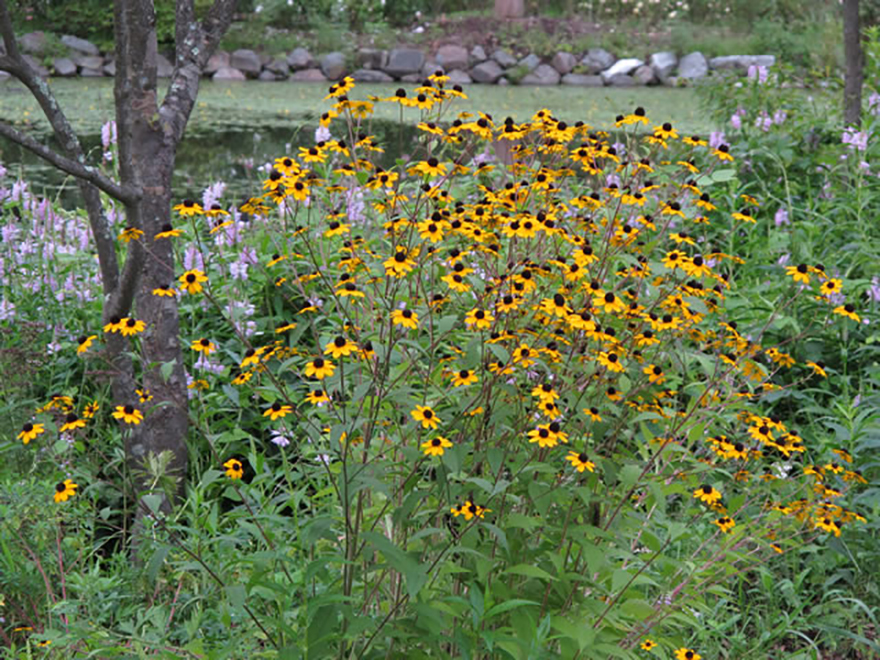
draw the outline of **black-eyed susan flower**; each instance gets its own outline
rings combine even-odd
[[[119,325],[119,333],[126,337],[134,336],[144,331],[146,327],[145,322],[140,320],[128,317],[122,319]]]
[[[108,321],[108,323],[103,326],[103,331],[106,333],[119,333],[121,328],[123,319],[117,316],[112,316]]]
[[[438,177],[446,175],[446,166],[438,161],[436,157],[431,157],[424,161],[421,161],[409,169],[407,170],[414,174],[420,174],[426,177]]]
[[[305,377],[314,378],[318,380],[322,380],[333,375],[336,367],[334,363],[321,357],[318,357],[306,364],[305,373]]]
[[[440,418],[436,414],[431,407],[427,406],[416,405],[410,414],[416,421],[420,422],[423,428],[428,429],[436,430],[441,422]]]
[[[216,350],[216,345],[208,339],[204,338],[200,339],[192,342],[191,349],[197,352],[200,352],[206,355],[210,354]]]
[[[275,421],[277,419],[282,418],[291,413],[293,410],[292,406],[282,404],[276,401],[269,408],[264,411],[263,416],[265,417],[269,417],[271,421]]]
[[[725,144],[721,144],[710,153],[723,162],[732,162],[734,158],[729,151],[729,145]]]
[[[465,324],[470,327],[474,327],[479,330],[484,330],[490,328],[494,320],[494,316],[488,312],[478,308],[474,308],[468,312],[465,318]]]
[[[445,450],[453,446],[453,443],[443,436],[437,436],[422,443],[420,446],[426,456],[441,456],[444,454]]]
[[[223,465],[227,477],[233,480],[242,479],[244,472],[243,465],[241,461],[235,458],[229,458]]]
[[[391,316],[392,324],[396,326],[401,326],[408,329],[417,329],[419,320],[417,312],[407,309],[397,309],[392,312]]]
[[[701,657],[696,651],[683,647],[678,649],[674,651],[676,660],[701,660]]]
[[[814,524],[815,528],[834,534],[835,538],[841,536],[842,525],[832,518],[824,517],[816,520]]]
[[[310,391],[306,396],[306,401],[314,405],[321,405],[331,401],[325,390],[321,389],[316,389]]]
[[[415,267],[415,261],[410,258],[405,250],[399,248],[393,256],[384,261],[383,264],[386,270],[386,274],[393,277],[403,277]]]
[[[165,297],[175,297],[177,294],[176,290],[170,287],[170,285],[165,285],[153,289],[151,293],[156,296]]]
[[[209,280],[201,270],[191,269],[182,274],[179,278],[180,285],[180,289],[185,291],[190,294],[195,294],[200,293],[203,289],[202,284]]]
[[[649,651],[653,650],[657,645],[657,643],[650,639],[645,639],[642,643],[640,647],[642,650]],[[684,139],[687,140],[687,138]]]
[[[647,375],[650,383],[657,384],[662,384],[665,380],[665,375],[662,368],[657,365],[651,364],[644,367],[642,371]]]
[[[550,425],[546,424],[542,424],[533,429],[528,432],[529,442],[532,444],[537,443],[540,448],[555,447],[559,441],[559,435],[550,430]]]
[[[735,521],[731,518],[726,516],[724,516],[711,521],[724,533],[728,533],[732,530],[735,525]]]
[[[454,517],[463,516],[467,522],[474,518],[483,519],[486,512],[491,512],[491,509],[483,507],[469,500],[468,500],[459,506],[450,508]]]
[[[86,426],[86,420],[82,419],[75,412],[71,412],[66,415],[64,424],[59,429],[60,432],[69,432]]]
[[[140,229],[132,226],[128,226],[117,236],[118,240],[124,243],[127,243],[133,240],[139,240],[143,236],[144,232]]]
[[[477,382],[479,378],[474,370],[469,370],[464,369],[452,373],[452,383],[454,387],[460,387],[469,385]]]
[[[582,452],[569,451],[569,452],[566,458],[579,473],[583,473],[585,471],[594,472],[596,464],[589,460],[588,456]]]
[[[338,359],[341,357],[346,357],[358,351],[358,345],[341,336],[337,336],[334,340],[328,342],[325,346],[324,354],[331,355],[334,359]]]
[[[827,378],[827,374],[824,363],[820,361],[813,362],[808,360],[805,364],[812,369],[814,374],[818,375],[823,378]]]
[[[82,354],[88,351],[91,346],[93,342],[97,337],[97,335],[91,335],[87,336],[82,336],[78,338],[77,354]]]
[[[173,210],[179,213],[183,217],[188,217],[196,215],[201,215],[205,212],[200,204],[190,199],[185,199],[179,204],[174,206]]]
[[[86,419],[90,419],[94,417],[97,413],[100,408],[100,404],[95,400],[86,405],[83,411],[83,417]]]
[[[160,231],[154,236],[154,240],[157,240],[166,238],[179,237],[182,233],[180,229],[176,229],[169,223],[167,223],[162,226]]]
[[[138,396],[139,403],[146,403],[153,399],[151,392],[147,389],[136,389],[135,391]]]
[[[848,303],[837,307],[832,311],[836,314],[843,316],[852,320],[856,322],[860,322],[860,318],[855,311],[855,307],[851,304]]]
[[[786,271],[787,275],[791,276],[795,283],[809,284],[810,280],[810,268],[805,264],[800,264],[796,266],[787,266]]]
[[[608,370],[614,372],[623,372],[625,369],[617,353],[610,351],[608,352],[600,351],[597,356],[597,361]]]
[[[78,487],[79,486],[70,479],[66,479],[62,482],[60,482],[55,486],[54,501],[57,503],[65,502],[76,494]]]
[[[33,440],[45,432],[44,424],[38,423],[29,423],[24,424],[21,430],[17,436],[17,439],[19,439],[26,445],[32,440]]]
[[[706,484],[693,491],[693,497],[707,504],[712,505],[719,501],[722,497],[721,493],[712,486],[707,484]]]
[[[144,419],[143,413],[138,409],[131,405],[118,405],[112,414],[114,418],[126,424],[133,425],[139,425]]]

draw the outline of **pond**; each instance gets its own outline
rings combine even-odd
[[[198,197],[202,189],[216,180],[225,180],[231,194],[242,198],[260,190],[258,166],[302,145],[313,145],[317,119],[328,106],[325,84],[282,82],[213,82],[201,84],[200,94],[178,154],[174,185],[175,198]],[[609,127],[615,116],[641,105],[655,122],[669,121],[686,133],[704,133],[712,129],[693,90],[662,88],[618,88],[530,87],[477,85],[467,87],[468,101],[456,101],[456,110],[489,112],[499,122],[508,116],[523,122],[541,108],[550,108],[558,118],[571,122],[581,120],[598,127]],[[100,133],[101,125],[113,117],[113,84],[111,79],[59,79],[50,82],[57,99],[97,162],[101,158]],[[13,176],[21,175],[36,193],[59,197],[66,203],[79,203],[72,180],[24,150],[0,138],[0,160]],[[51,142],[48,124],[27,90],[15,81],[0,82],[0,120]],[[369,129],[386,149],[387,165],[406,152],[415,134],[413,127],[420,113],[414,109],[404,110],[405,129],[401,130],[397,105],[379,104]],[[351,97],[361,99],[371,95],[385,98],[401,85],[358,84]]]

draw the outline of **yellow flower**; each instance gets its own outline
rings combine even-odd
[[[234,480],[243,478],[243,464],[237,459],[231,458],[222,465],[226,468],[225,473],[229,478]]]
[[[29,442],[45,432],[44,424],[38,423],[26,423],[22,428],[21,432],[16,437],[21,440],[26,446]]]
[[[593,306],[610,314],[618,314],[624,312],[626,308],[626,306],[622,299],[610,291],[602,296],[593,299]]]
[[[431,156],[428,160],[419,162],[408,170],[411,174],[421,174],[426,177],[436,177],[446,175],[446,169],[445,165],[439,162],[437,158]]]
[[[853,305],[848,303],[837,307],[832,311],[836,314],[843,316],[852,320],[856,322],[860,322],[860,317],[855,313],[855,309]]]
[[[701,656],[694,650],[682,647],[676,650],[675,653],[676,660],[701,660]]]
[[[712,486],[707,484],[693,491],[693,496],[697,499],[707,504],[711,505],[717,502],[721,499],[721,493]]]
[[[70,479],[65,479],[64,481],[57,484],[55,488],[54,499],[55,503],[65,502],[76,494],[78,485]]]
[[[191,294],[195,294],[199,293],[203,290],[202,283],[207,282],[208,279],[202,271],[194,269],[187,271],[179,277],[180,287],[181,290],[185,290]]]
[[[198,352],[201,352],[207,355],[216,350],[216,345],[212,342],[206,338],[202,338],[191,343],[191,349]]]
[[[324,354],[330,355],[334,358],[346,357],[357,351],[358,347],[355,343],[348,341],[345,337],[339,336],[327,343],[325,347]]]
[[[335,366],[332,362],[321,357],[317,357],[306,365],[305,372],[306,377],[311,377],[320,380],[332,376],[335,371]]]
[[[418,314],[408,309],[404,309],[402,310],[398,309],[393,311],[391,317],[393,325],[398,325],[410,329],[416,329],[418,326]]]
[[[306,401],[314,405],[318,405],[326,403],[330,401],[329,397],[323,389],[316,389],[309,392],[306,397]]]
[[[283,418],[288,414],[290,414],[293,410],[292,406],[288,405],[284,405],[276,401],[268,409],[264,411],[263,416],[269,417],[272,422],[279,418]]]
[[[452,507],[450,511],[456,518],[460,515],[464,516],[465,520],[469,521],[474,518],[484,518],[484,514],[492,509],[488,509],[476,504],[469,500],[467,500],[461,505],[456,507]]]
[[[81,354],[87,352],[91,346],[93,342],[97,337],[97,335],[79,337],[78,341],[77,354]]]
[[[423,451],[426,456],[441,456],[444,454],[445,450],[453,446],[453,443],[443,436],[439,436],[426,441],[420,445]]]
[[[126,337],[133,336],[141,332],[145,329],[146,325],[144,322],[136,319],[127,317],[122,319],[119,326],[119,332]]]
[[[712,521],[723,533],[728,533],[732,530],[735,525],[735,521],[731,518],[725,516]]]
[[[127,424],[134,425],[138,425],[143,421],[144,417],[142,412],[130,405],[118,405],[112,415],[113,417]]]
[[[188,198],[181,203],[173,207],[173,210],[178,212],[182,217],[186,217],[203,214],[204,211],[201,205]]]
[[[65,422],[58,431],[63,432],[71,431],[76,429],[86,427],[86,421],[78,417],[75,412],[71,412],[66,415]]]
[[[431,407],[418,405],[411,411],[411,415],[416,421],[421,422],[422,428],[436,430],[441,421]]]
[[[490,328],[494,320],[494,316],[491,313],[475,308],[467,313],[464,321],[467,326],[476,326],[476,329],[481,330]]]
[[[476,373],[472,370],[460,370],[452,374],[452,383],[454,387],[466,386],[477,382],[479,379]]]
[[[587,455],[584,453],[579,453],[574,451],[570,451],[566,458],[579,473],[583,473],[585,471],[594,472],[595,464],[589,460]]]
[[[641,644],[641,648],[646,651],[650,651],[657,646],[657,643],[650,639],[645,639],[645,641]]]
[[[163,297],[176,297],[176,291],[169,286],[164,286],[162,287],[158,287],[152,290],[152,295]]]
[[[138,240],[143,236],[144,232],[136,227],[127,227],[119,234],[118,239],[122,242],[127,243],[133,240]]]
[[[609,352],[599,351],[597,358],[598,362],[610,371],[619,373],[624,371],[624,368],[620,361],[619,356],[614,352]]]

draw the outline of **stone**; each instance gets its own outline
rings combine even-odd
[[[382,69],[387,65],[388,57],[388,52],[385,50],[370,48],[361,48],[356,52],[355,59],[355,65],[361,69]]]
[[[205,75],[212,75],[222,68],[230,66],[231,55],[225,51],[216,51],[209,59],[204,70]]]
[[[94,56],[78,55],[71,58],[75,65],[81,69],[91,69],[95,70],[102,69],[104,62],[103,58],[100,56]]]
[[[741,74],[746,74],[750,66],[758,66],[771,67],[775,64],[776,58],[772,55],[735,55],[731,56],[721,56],[712,58],[709,62],[710,68],[714,70],[729,70],[736,71]]]
[[[352,75],[352,76],[356,82],[373,83],[386,83],[393,82],[394,79],[389,75],[380,70],[370,69],[357,69]]]
[[[597,75],[589,75],[569,73],[562,77],[561,84],[568,85],[590,87],[602,87],[604,84],[602,77]]]
[[[467,68],[469,61],[469,55],[466,49],[457,45],[444,45],[437,50],[436,57],[436,61],[443,66],[446,70]]]
[[[570,53],[566,52],[557,52],[551,61],[551,65],[559,74],[564,75],[571,72],[579,62],[576,57]]]
[[[274,58],[264,68],[282,78],[287,78],[290,72],[289,66],[285,59],[279,58]]]
[[[609,78],[605,78],[608,85],[615,87],[630,87],[635,85],[636,81],[631,76],[624,74],[617,74]]]
[[[390,51],[387,65],[384,69],[386,73],[395,77],[401,77],[406,75],[420,72],[426,60],[424,53],[418,49],[410,48],[396,48]]]
[[[654,74],[662,83],[666,83],[674,70],[678,62],[676,55],[671,52],[660,52],[651,54],[648,63],[653,70]]]
[[[504,73],[498,63],[493,60],[488,60],[478,64],[471,69],[470,75],[473,80],[479,83],[491,84],[496,82]]]
[[[37,59],[31,55],[27,54],[23,54],[23,58],[39,77],[45,78],[49,76],[49,72],[47,68]]]
[[[480,63],[486,61],[488,57],[483,47],[478,44],[471,49],[470,53],[470,61],[474,63]]]
[[[173,66],[169,60],[165,56],[161,54],[157,54],[157,78],[170,78],[173,73]]]
[[[701,52],[697,51],[689,54],[682,58],[678,65],[678,79],[692,80],[704,77],[708,72],[708,63],[705,57]]]
[[[400,82],[411,83],[422,83],[422,76],[418,73],[410,73],[412,74],[407,74],[400,77]]]
[[[0,82],[6,81],[7,80],[11,78],[11,74],[5,71],[0,71]]]
[[[287,56],[287,63],[293,70],[310,69],[315,68],[316,62],[309,52],[309,51],[304,48],[298,47],[292,51]]]
[[[625,59],[619,60],[607,69],[601,72],[601,76],[607,81],[608,81],[615,76],[622,75],[628,75],[645,63],[642,60],[634,58],[627,58]]]
[[[262,69],[262,64],[259,55],[254,51],[250,49],[238,49],[232,53],[230,60],[230,66],[240,71],[249,77],[257,77]]]
[[[114,60],[108,60],[104,65],[103,70],[106,75],[111,77],[115,77],[116,73],[116,65]]]
[[[104,77],[103,65],[102,67],[97,69],[87,68],[81,68],[79,73],[80,77]]]
[[[257,79],[258,81],[269,82],[273,82],[278,79],[276,75],[272,72],[266,69],[264,69],[259,75]]]
[[[526,67],[529,71],[533,71],[539,66],[541,62],[539,57],[533,53],[531,53],[518,61],[517,66]]]
[[[505,50],[501,49],[497,49],[492,53],[491,58],[501,66],[505,68],[511,68],[517,65],[517,59]]]
[[[325,55],[321,59],[320,67],[323,73],[328,80],[340,80],[346,72],[347,66],[344,54],[338,51],[334,51]]]
[[[327,80],[319,68],[309,68],[295,72],[290,78],[291,81],[300,82],[319,82],[323,83],[328,81]]]
[[[96,56],[100,54],[100,52],[97,46],[86,40],[72,35],[63,35],[60,40],[62,44],[71,50],[89,56]]]
[[[456,84],[469,84],[473,83],[473,79],[465,70],[455,69],[446,73],[449,78],[449,84],[455,85]]]
[[[43,54],[46,48],[46,36],[44,32],[40,31],[36,31],[25,34],[18,38],[18,45],[21,51],[26,54],[30,54],[39,56]]]
[[[62,77],[68,77],[75,76],[77,72],[77,66],[70,58],[62,57],[53,59],[53,68],[55,75]]]
[[[214,81],[246,81],[246,75],[237,69],[229,66],[224,66],[219,69],[213,74],[212,79]]]
[[[654,70],[651,66],[644,65],[637,68],[632,74],[632,78],[636,84],[645,85],[649,85],[654,84],[657,80]]]
[[[510,81],[507,78],[503,77],[498,80],[496,84],[499,86],[506,86],[510,85]]]
[[[609,68],[615,63],[616,59],[613,55],[606,50],[601,48],[590,48],[579,64],[587,69],[590,74],[598,73]]]
[[[560,80],[560,73],[553,67],[546,64],[541,64],[533,71],[522,78],[519,84],[526,85],[533,85],[542,86],[559,84]]]

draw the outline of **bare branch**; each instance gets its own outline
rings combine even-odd
[[[117,184],[105,176],[95,167],[79,163],[57,153],[33,138],[12,128],[0,122],[0,135],[18,144],[44,159],[59,169],[69,174],[92,184],[112,197],[124,203],[131,203],[139,199],[141,194],[139,190]]]

